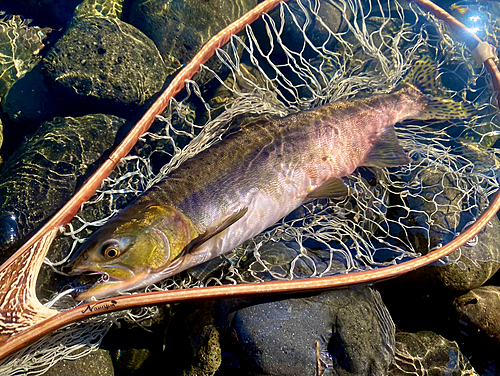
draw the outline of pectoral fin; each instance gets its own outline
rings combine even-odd
[[[344,197],[349,195],[349,190],[342,179],[337,177],[335,177],[328,180],[319,187],[312,191],[306,196],[309,198],[335,198]]]
[[[381,167],[397,167],[403,165],[409,164],[411,161],[400,145],[397,138],[394,128],[391,126],[386,129],[376,145],[375,144],[362,164],[362,166]]]
[[[205,232],[194,239],[186,246],[185,251],[181,254],[191,253],[202,244],[204,243],[213,237],[219,234],[225,230],[240,219],[247,213],[248,209],[249,208],[245,207],[224,220],[221,224],[212,228],[209,227]]]

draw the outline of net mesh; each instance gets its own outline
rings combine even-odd
[[[415,257],[450,241],[475,220],[488,203],[489,197],[497,190],[498,152],[497,143],[500,127],[497,117],[496,97],[491,88],[490,79],[482,66],[476,65],[463,44],[453,39],[446,25],[407,2],[346,0],[330,1],[298,0],[282,4],[270,15],[266,15],[235,37],[212,58],[217,64],[208,63],[186,85],[185,90],[174,99],[149,132],[143,135],[132,154],[125,158],[72,222],[64,228],[58,241],[62,244],[72,243],[70,252],[62,256],[55,251],[45,263],[55,270],[66,261],[81,242],[121,208],[185,161],[221,139],[234,127],[259,118],[285,115],[337,101],[393,91],[415,62],[425,56],[430,56],[437,66],[435,90],[441,95],[476,106],[477,115],[465,121],[408,121],[395,127],[400,141],[412,160],[411,165],[388,169],[360,168],[347,180],[354,194],[342,200],[322,199],[307,203],[269,229],[230,252],[208,263],[148,287],[147,291],[326,276],[393,265]],[[155,315],[157,309],[152,308],[101,316],[60,330],[0,364],[0,374],[13,375],[23,370],[39,374],[58,359],[79,356],[96,347],[116,317],[140,322]],[[40,296],[43,302],[60,310],[74,306],[70,291],[52,286],[52,296]],[[444,259],[441,263],[458,262],[454,259]]]

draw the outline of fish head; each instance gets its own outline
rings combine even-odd
[[[93,297],[100,299],[117,293],[132,290],[147,285],[153,276],[166,269],[171,268],[182,260],[182,254],[193,237],[197,235],[190,221],[178,211],[170,206],[150,205],[139,207],[132,205],[102,227],[83,243],[66,268],[69,275],[92,274],[99,274],[103,276],[100,282],[77,295],[76,300],[87,300]]]

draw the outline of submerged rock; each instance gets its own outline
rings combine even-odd
[[[78,12],[66,32],[50,51],[43,61],[43,65],[48,82],[48,86],[68,103],[81,101],[85,104],[98,107],[109,106],[113,108],[121,108],[128,105],[140,105],[161,90],[168,75],[174,72],[176,67],[167,67],[153,42],[135,27],[115,18],[95,16],[89,16],[89,12],[81,10],[81,18]],[[83,3],[80,7],[87,9]]]
[[[318,367],[323,375],[386,375],[394,354],[394,324],[378,293],[370,288],[353,289],[333,291],[307,297],[273,301],[254,305],[236,311],[232,322],[233,344],[230,351],[241,353],[243,369],[266,375],[318,375]]]
[[[258,2],[257,0],[240,0],[236,1],[214,0],[134,0],[130,4],[128,21],[139,29],[155,42],[165,61],[169,61],[174,58],[183,63],[188,63],[192,58],[211,37],[228,25],[256,6]]]
[[[0,18],[0,99],[1,102],[13,84],[36,66],[41,59],[38,54],[44,46],[43,42],[50,30],[47,28],[42,28],[35,26],[29,26],[29,21],[15,15],[6,17]],[[3,143],[3,124],[0,120],[0,148]]]
[[[99,114],[73,118],[59,118],[43,123],[35,134],[27,139],[6,162],[1,170],[0,185],[0,258],[6,260],[27,235],[34,230],[66,203],[89,170],[92,165],[99,160],[105,151],[113,146],[118,130],[125,124],[125,120],[114,116]]]
[[[1,57],[0,64],[0,99],[4,96],[12,84],[18,79],[22,77],[36,65],[41,59],[38,54],[44,46],[43,41],[51,29],[34,26],[29,26],[29,21],[23,19],[19,16],[15,16],[0,18],[0,53]]]
[[[258,251],[258,261],[255,257],[255,254],[249,254],[244,262],[246,266],[241,275],[244,281],[270,281],[278,279],[295,278],[306,278],[324,273],[332,274],[345,272],[346,267],[343,263],[334,260],[330,260],[330,254],[328,250],[310,250],[305,252],[297,242],[269,242],[264,244]]]
[[[427,375],[468,375],[472,376],[477,374],[466,358],[462,354],[456,342],[452,342],[435,333],[427,331],[422,331],[415,333],[410,333],[400,332],[396,334],[395,355],[394,361],[389,370],[388,375],[392,376],[409,374],[422,376]]]
[[[101,17],[118,18],[121,16],[123,8],[123,0],[85,0],[76,7],[74,17]]]
[[[497,240],[500,235],[500,221],[495,216],[483,231],[474,239],[447,257],[448,265],[435,264],[424,267],[406,275],[402,279],[412,283],[417,282],[428,287],[444,287],[451,290],[466,291],[480,286],[493,276],[500,267],[500,245]],[[417,252],[424,254],[441,244],[446,244],[453,239],[455,230],[462,224],[472,219],[469,213],[463,211],[461,202],[464,198],[464,191],[456,187],[456,181],[451,174],[439,170],[435,171],[424,169],[419,174],[422,190],[418,197],[408,196],[409,206],[414,212],[421,211],[426,213],[420,218],[412,218],[417,223],[423,223],[428,216],[432,222],[428,235],[417,230],[409,229],[413,234],[413,242]]]

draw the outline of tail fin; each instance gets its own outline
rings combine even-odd
[[[441,119],[445,120],[452,119],[460,119],[469,118],[477,112],[475,108],[470,104],[462,102],[457,102],[449,98],[444,98],[438,94],[437,85],[438,79],[436,66],[428,56],[424,56],[416,62],[402,82],[400,86],[411,86],[417,89],[428,98],[428,104],[425,110],[415,118],[419,120]]]

